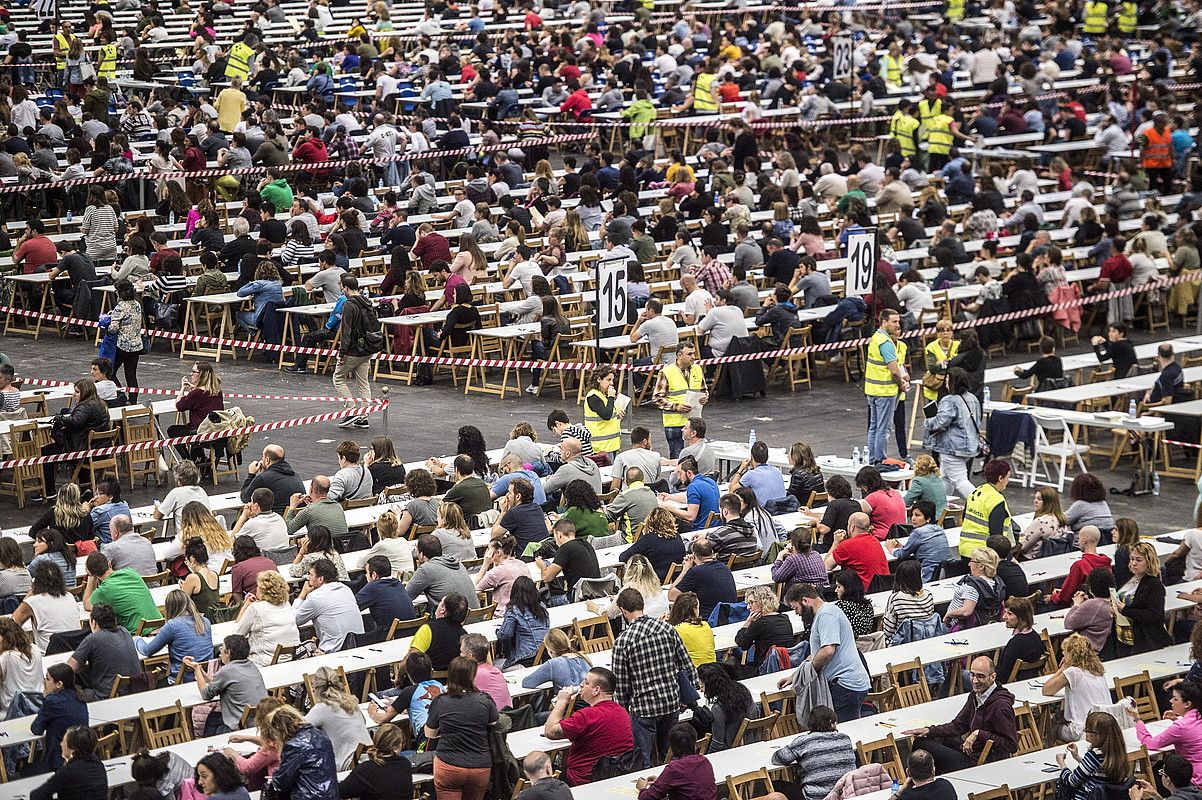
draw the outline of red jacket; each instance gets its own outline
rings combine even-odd
[[[582,113],[592,109],[591,99],[586,91],[582,88],[573,91],[561,106],[561,112],[571,112],[575,118],[579,119]]]
[[[1112,569],[1111,557],[1103,554],[1097,554],[1083,553],[1080,559],[1074,562],[1060,588],[1053,592],[1052,601],[1058,603],[1071,601],[1074,594],[1084,583],[1089,573],[1097,567]]]
[[[329,156],[325,143],[317,137],[311,137],[296,146],[293,151],[292,156],[294,161],[302,163],[317,163],[329,160]],[[330,173],[328,168],[309,170],[315,175],[326,177]]]

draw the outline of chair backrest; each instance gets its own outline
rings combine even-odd
[[[580,653],[597,653],[611,650],[614,645],[613,631],[607,616],[598,616],[581,620],[573,620],[573,631],[580,644]]]
[[[316,693],[311,674],[305,672],[304,679],[305,689],[311,703],[315,705],[321,700]],[[343,690],[351,695],[351,689],[344,667],[337,667],[337,676],[342,684]]]
[[[490,619],[494,616],[496,609],[496,602],[486,604],[482,605],[475,609],[470,609],[467,614],[465,624],[470,624],[484,621]]]
[[[262,551],[262,555],[272,560],[278,565],[292,564],[298,551],[297,545],[289,547]]]
[[[150,711],[140,707],[138,714],[142,735],[147,748],[152,750],[181,744],[193,740],[190,715],[186,714],[179,700],[171,706]]]
[[[406,636],[417,631],[420,627],[428,622],[429,618],[429,614],[423,614],[422,616],[411,620],[406,620],[394,619],[385,638],[386,641],[392,641],[400,637]]]
[[[1037,720],[1029,702],[1025,702],[1020,706],[1015,707],[1014,712],[1018,736],[1018,745],[1015,755],[1023,755],[1043,749],[1044,743]]]
[[[271,662],[274,665],[286,660],[293,660],[299,645],[289,645],[277,644]]]
[[[1155,781],[1149,753],[1146,745],[1141,745],[1138,750],[1128,752],[1128,761],[1133,773],[1136,777],[1140,777],[1154,785]]]
[[[1001,786],[981,792],[972,792],[968,793],[969,800],[1012,800],[1013,797],[1007,784],[1002,784]]]
[[[1134,706],[1140,718],[1146,723],[1160,719],[1159,707],[1154,688],[1147,669],[1140,674],[1127,677],[1115,677],[1114,682],[1114,689],[1117,701],[1121,701],[1125,697],[1130,697],[1134,702]]]
[[[780,712],[772,712],[762,717],[754,719],[744,719],[731,743],[730,747],[737,747],[747,744],[774,738],[776,725],[780,716]]]
[[[885,738],[873,741],[856,743],[856,752],[861,766],[873,763],[881,764],[891,777],[900,783],[904,783],[906,779],[905,769],[898,749],[893,734],[888,734]]]
[[[726,776],[725,782],[727,787],[729,800],[757,800],[770,794],[775,790],[767,769],[763,767],[755,771],[733,776]]]
[[[763,714],[767,715],[774,712],[778,713],[779,717],[776,724],[775,736],[780,737],[797,735],[801,733],[801,727],[795,716],[796,695],[790,688],[773,692],[761,692],[760,700]]]
[[[621,586],[615,574],[610,573],[596,578],[579,578],[573,589],[573,598],[576,602],[614,595],[620,591]]]
[[[900,707],[908,707],[932,701],[929,685],[920,659],[915,659],[898,665],[888,664],[886,670],[889,678],[897,693],[897,702]]]

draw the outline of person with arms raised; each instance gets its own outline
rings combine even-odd
[[[700,602],[699,614],[702,619],[708,619],[718,603],[737,603],[737,593],[733,575],[725,563],[717,560],[713,544],[707,539],[697,539],[691,546],[691,552],[685,557],[681,574],[669,589],[668,598],[670,602],[676,601],[683,593],[695,592]]]

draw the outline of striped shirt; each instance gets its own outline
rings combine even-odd
[[[314,250],[311,244],[307,245],[300,242],[294,239],[290,239],[285,245],[280,254],[280,261],[285,266],[292,266],[302,261],[311,261],[314,257]]]
[[[1100,751],[1092,747],[1082,755],[1080,763],[1073,769],[1061,769],[1060,778],[1073,792],[1072,796],[1081,800],[1086,800],[1093,797],[1095,790],[1105,784],[1105,777],[1101,774],[1102,756]]]
[[[784,558],[774,562],[771,567],[772,582],[785,583],[787,587],[798,583],[809,583],[821,587],[826,586],[828,578],[822,555],[815,551],[811,550],[806,553],[792,553]]]
[[[94,261],[101,260],[114,260],[117,255],[116,233],[117,229],[117,214],[110,205],[88,206],[81,223],[81,228],[84,232],[86,255]]]
[[[922,590],[917,596],[899,591],[892,592],[888,597],[883,618],[883,629],[887,645],[895,634],[900,623],[909,619],[924,619],[930,616],[934,611],[933,595],[928,591]]]
[[[772,754],[772,764],[779,766],[794,766],[794,779],[802,788],[802,793],[807,800],[820,800],[828,795],[842,776],[856,769],[856,756],[850,737],[837,731],[804,733]]]
[[[20,411],[21,392],[16,389],[11,387],[0,391],[0,412],[9,413]]]

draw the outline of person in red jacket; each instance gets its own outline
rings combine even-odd
[[[1112,571],[1112,563],[1109,556],[1097,553],[1097,548],[1101,535],[1100,531],[1096,526],[1086,525],[1080,530],[1079,539],[1082,556],[1072,565],[1068,574],[1059,588],[1050,595],[1045,596],[1045,601],[1055,603],[1069,603],[1078,589],[1084,584],[1090,572],[1099,566]]]
[[[295,163],[313,164],[328,161],[329,155],[325,144],[322,140],[318,130],[312,126],[301,131],[299,140],[292,153],[292,158]],[[322,178],[328,178],[330,173],[329,168],[318,168],[304,171],[312,176]]]
[[[577,120],[592,110],[592,102],[587,92],[573,79],[569,79],[566,84],[571,93],[561,106],[560,111],[566,113],[570,111]]]

